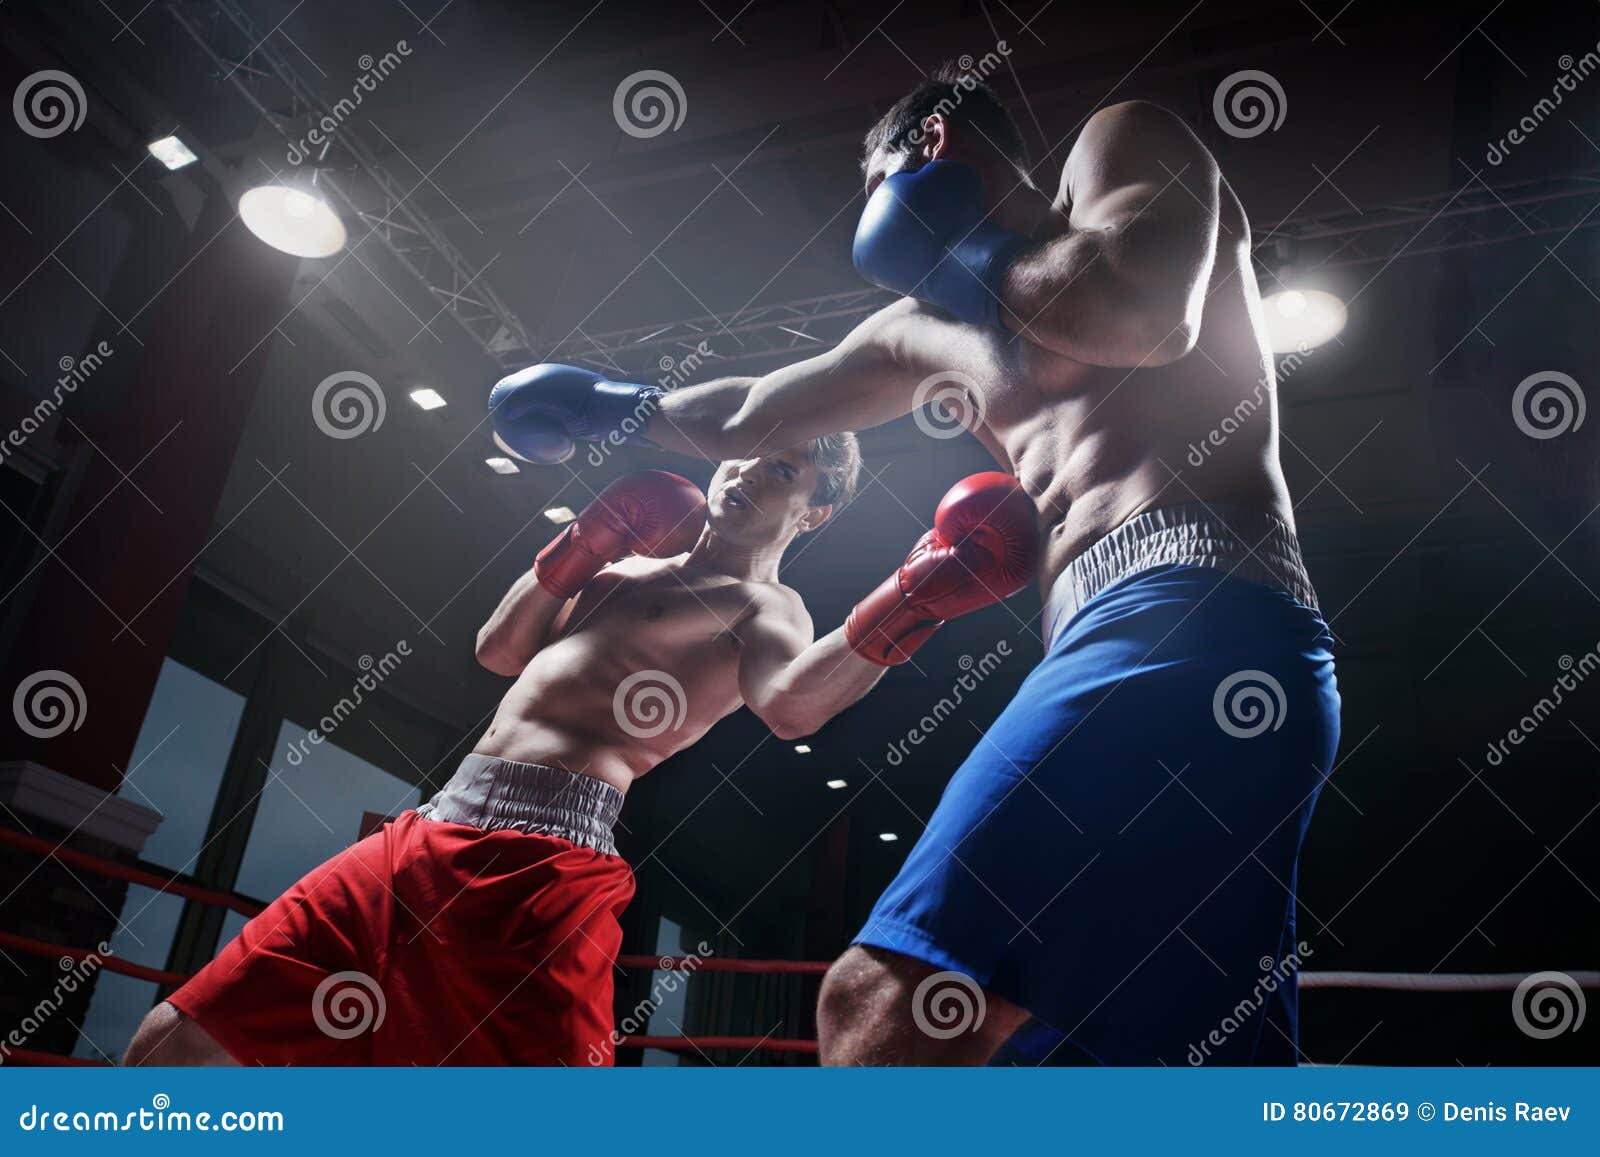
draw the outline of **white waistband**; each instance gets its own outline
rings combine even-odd
[[[508,829],[553,836],[615,856],[613,832],[625,795],[606,781],[562,769],[473,753],[468,755],[443,789],[416,810],[422,818],[465,825],[486,830]]]
[[[1047,647],[1073,615],[1100,592],[1139,572],[1162,565],[1185,564],[1225,570],[1232,576],[1284,591],[1310,608],[1317,609],[1316,597],[1303,561],[1297,538],[1286,525],[1268,513],[1230,507],[1184,504],[1147,511],[1116,527],[1068,564],[1053,584],[1044,609],[1044,636]]]

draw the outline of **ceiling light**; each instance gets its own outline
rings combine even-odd
[[[812,749],[809,745],[803,744],[796,744],[793,749],[795,753],[803,755],[810,754]]]
[[[845,788],[847,785],[847,781],[843,779],[833,779],[826,781],[826,786],[830,789],[836,790]]]
[[[1334,294],[1316,290],[1289,289],[1270,295],[1263,303],[1264,318],[1271,348],[1274,353],[1286,353],[1314,348],[1333,338],[1343,329],[1347,319],[1347,310],[1343,301]]]
[[[570,508],[563,506],[556,506],[542,512],[548,520],[557,525],[563,525],[574,520],[576,516]]]
[[[239,202],[239,213],[247,228],[267,245],[296,256],[312,258],[329,256],[343,248],[346,242],[346,233],[343,223],[330,205],[317,194],[287,185],[262,185],[245,191]]]
[[[899,839],[898,834],[893,832],[881,832],[878,837],[882,842],[894,842]]]
[[[485,459],[486,464],[497,474],[506,475],[518,473],[519,469],[513,461],[507,458],[498,456]]]
[[[147,147],[150,154],[163,164],[169,170],[178,170],[196,161],[197,157],[177,136],[167,136],[149,143]]]
[[[431,388],[420,388],[411,392],[409,397],[421,410],[428,411],[444,407],[448,402],[436,391]]]

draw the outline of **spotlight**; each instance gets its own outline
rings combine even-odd
[[[1272,352],[1281,354],[1316,347],[1336,336],[1344,327],[1347,320],[1347,310],[1343,301],[1333,294],[1317,290],[1286,289],[1267,297],[1263,303],[1264,319]]]
[[[845,788],[848,785],[846,780],[837,778],[826,781],[826,786],[830,789],[836,790]]]
[[[169,170],[178,170],[196,161],[196,156],[177,136],[167,136],[151,142],[147,146],[149,153]]]
[[[810,754],[812,749],[809,745],[803,744],[796,744],[793,749],[795,753],[803,755]]]
[[[412,391],[408,397],[422,410],[429,411],[444,407],[447,403],[445,399],[433,389],[425,387]]]
[[[239,213],[247,228],[267,245],[296,256],[312,258],[329,256],[343,248],[346,242],[346,233],[343,223],[330,205],[317,194],[288,185],[262,185],[245,191],[239,202]]]
[[[515,463],[507,458],[495,456],[484,460],[491,470],[500,475],[508,475],[520,472]]]
[[[878,838],[884,842],[896,842],[899,838],[898,834],[894,832],[880,832]]]
[[[563,506],[558,506],[547,509],[543,513],[548,520],[557,525],[563,525],[573,521],[576,516],[570,508]]]

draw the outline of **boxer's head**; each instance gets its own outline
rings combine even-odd
[[[816,529],[853,495],[860,469],[860,451],[854,434],[844,433],[825,436],[803,445],[758,457],[722,461],[708,488],[708,512],[711,529],[722,539],[748,546],[786,543],[799,534]]]
[[[1030,162],[1019,129],[991,87],[971,72],[964,72],[953,62],[945,63],[887,111],[865,136],[861,164],[868,196],[890,173],[914,171],[932,159],[964,161],[978,170],[992,198],[1003,196],[1025,178]]]

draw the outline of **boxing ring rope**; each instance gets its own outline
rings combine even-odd
[[[238,893],[208,888],[189,878],[140,861],[137,867],[53,844],[47,840],[0,826],[0,843],[115,879],[234,911],[251,918],[267,906],[257,899]],[[1423,973],[1388,971],[1329,970],[1299,972],[1300,989],[1356,989],[1410,992],[1456,993],[1515,990],[1535,972],[1483,973]],[[823,975],[832,961],[621,954],[614,963],[625,969],[771,975]],[[638,1035],[621,1037],[619,1047],[685,1052],[717,1049],[816,1056],[817,1041],[806,1039],[712,1035],[656,1036]],[[0,947],[30,956],[81,961],[97,957],[99,968],[155,983],[176,986],[190,979],[188,974],[165,971],[98,952],[0,931]],[[99,1067],[103,1062],[16,1047],[8,1052],[12,1060],[44,1066]],[[1578,970],[1562,973],[1581,988],[1600,989],[1600,970]]]

